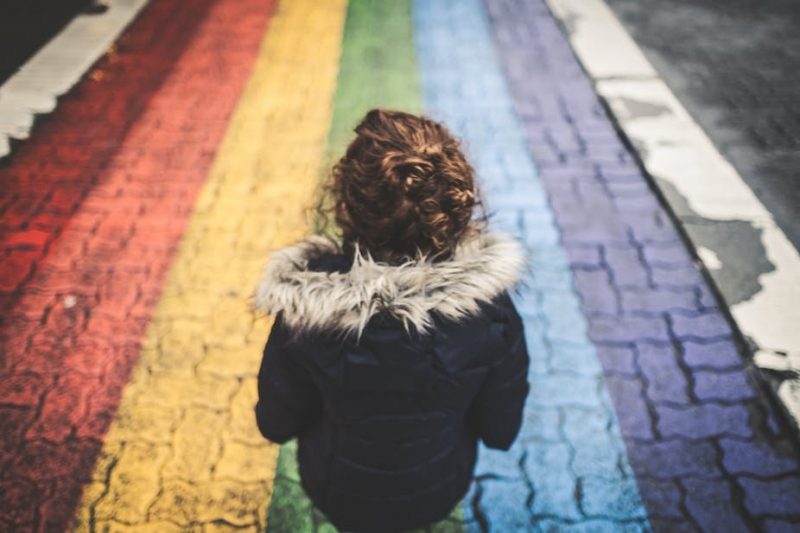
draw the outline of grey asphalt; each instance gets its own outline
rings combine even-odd
[[[800,249],[800,2],[794,0],[606,0],[653,65],[720,151],[732,164],[774,217],[795,248]],[[734,227],[727,228],[714,241],[751,241],[745,236],[738,240]],[[759,262],[760,251],[739,251],[739,258],[751,256]]]
[[[93,0],[5,0],[0,3],[0,62],[0,85],[9,78],[45,44],[54,36],[79,12],[92,12]]]

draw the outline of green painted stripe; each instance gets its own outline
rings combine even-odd
[[[410,0],[351,0],[348,7],[333,114],[328,139],[328,164],[322,171],[323,176],[327,175],[330,164],[339,157],[353,137],[353,129],[370,108],[380,107],[420,113],[423,109],[414,44]],[[296,440],[281,447],[268,519],[268,532],[335,532],[336,530],[310,502],[300,486],[296,458]],[[430,526],[427,531],[439,533],[462,531],[460,509],[456,509],[451,517],[440,523]]]
[[[422,101],[415,52],[411,14],[411,1],[405,0],[388,2],[384,0],[351,0],[348,10],[339,76],[328,145],[332,157],[339,156],[353,136],[352,130],[369,109],[379,107],[404,110],[415,113],[422,112]]]

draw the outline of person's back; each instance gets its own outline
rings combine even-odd
[[[521,321],[507,293],[518,280],[524,263],[519,245],[506,237],[489,235],[471,221],[475,195],[472,172],[449,134],[435,122],[402,113],[372,111],[357,129],[358,136],[334,170],[335,219],[343,231],[343,245],[317,236],[273,254],[256,294],[256,305],[277,315],[259,374],[258,426],[265,437],[279,443],[298,436],[301,483],[315,504],[341,529],[356,531],[396,531],[422,526],[445,517],[467,491],[475,464],[478,439],[495,448],[508,449],[519,430],[527,383],[528,358]],[[413,195],[413,180],[428,180],[427,187],[421,186]]]

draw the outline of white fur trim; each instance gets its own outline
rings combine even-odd
[[[425,258],[396,266],[375,262],[371,257],[356,253],[350,271],[333,273],[308,270],[309,260],[320,255],[340,252],[337,244],[322,237],[314,236],[274,253],[267,264],[254,297],[255,308],[273,314],[282,311],[285,323],[295,330],[318,330],[360,334],[372,316],[383,309],[400,319],[406,327],[413,326],[417,331],[424,332],[432,325],[432,311],[447,319],[456,320],[479,313],[479,305],[512,288],[518,283],[525,265],[524,255],[520,244],[508,236],[493,234],[479,234],[462,241],[449,260],[433,262]]]

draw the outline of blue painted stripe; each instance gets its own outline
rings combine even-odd
[[[426,111],[461,137],[477,171],[491,210],[494,214],[493,229],[514,233],[529,248],[532,268],[515,300],[525,322],[526,336],[532,360],[529,378],[532,390],[526,404],[524,425],[519,439],[508,453],[481,449],[474,485],[464,504],[467,529],[501,531],[533,529],[641,531],[650,529],[606,388],[597,354],[588,338],[586,325],[573,285],[566,256],[559,244],[559,235],[495,54],[487,17],[480,0],[415,0],[413,10],[415,37]]]

